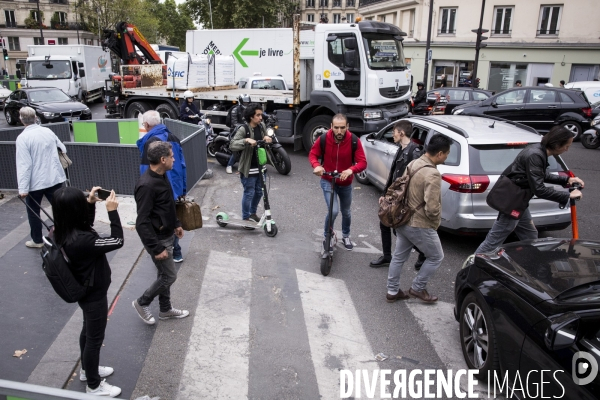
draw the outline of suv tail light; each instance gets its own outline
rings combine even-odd
[[[484,193],[488,187],[490,183],[489,177],[486,175],[467,175],[447,174],[443,174],[442,179],[450,184],[450,190],[461,193]]]
[[[588,107],[584,108],[582,108],[582,111],[586,117],[591,118],[592,114],[592,108]]]

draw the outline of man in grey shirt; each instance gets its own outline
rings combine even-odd
[[[25,243],[27,247],[38,248],[43,247],[42,232],[42,225],[39,219],[40,209],[39,205],[44,197],[50,202],[55,191],[62,187],[66,179],[65,173],[60,162],[57,149],[66,154],[66,147],[50,129],[35,124],[36,113],[31,107],[23,107],[20,111],[20,119],[25,128],[16,141],[16,161],[19,196],[25,198],[28,206],[27,211],[30,228],[31,240]]]

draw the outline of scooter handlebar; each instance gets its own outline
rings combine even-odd
[[[569,191],[570,193],[574,191],[574,190],[578,190],[582,191],[584,188],[580,183],[576,182],[573,182],[569,188]],[[580,197],[575,197],[577,198],[572,198],[570,199],[571,205],[574,205],[574,202],[579,200],[582,198]]]
[[[339,177],[341,174],[336,170],[329,172],[323,172],[323,175],[327,175],[332,177],[335,178]]]

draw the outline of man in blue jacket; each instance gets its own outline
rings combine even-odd
[[[147,154],[149,144],[155,141],[165,141],[171,143],[174,157],[174,164],[171,170],[166,172],[167,177],[171,185],[175,201],[176,199],[187,194],[186,177],[186,165],[180,141],[175,135],[171,133],[165,125],[161,123],[160,116],[157,111],[151,110],[143,114],[143,124],[147,134],[140,139],[136,143],[141,155],[140,176],[149,168],[149,162]],[[173,250],[173,256],[174,262],[182,262],[183,258],[178,238],[174,235]]]

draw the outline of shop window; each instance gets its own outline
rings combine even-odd
[[[492,32],[493,35],[511,35],[511,30],[512,16],[514,11],[514,7],[496,7],[494,14],[494,20]]]
[[[500,92],[514,87],[517,80],[521,80],[524,84],[527,80],[527,76],[528,64],[510,63],[490,63],[490,74],[487,89],[491,91]]]
[[[562,11],[562,6],[541,6],[540,12],[537,35],[543,36],[544,35],[558,35],[560,26],[560,19]]]
[[[439,29],[438,34],[456,34],[456,16],[457,8],[440,8],[440,25]]]

